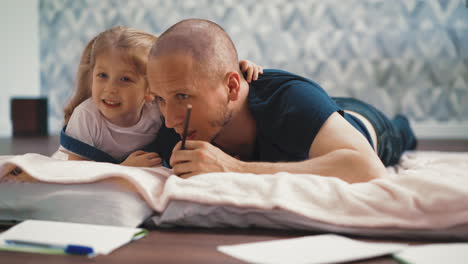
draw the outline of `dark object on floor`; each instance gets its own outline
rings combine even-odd
[[[44,136],[48,135],[48,111],[47,98],[43,97],[38,98],[11,98],[10,104],[11,108],[11,117],[13,132],[13,136]]]

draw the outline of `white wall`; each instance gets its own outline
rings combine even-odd
[[[16,96],[31,97],[40,95],[40,78],[39,55],[39,0],[8,0],[1,1],[0,16],[0,59],[1,57],[0,69],[0,137],[7,137],[12,135],[12,128],[10,118],[10,97]]]

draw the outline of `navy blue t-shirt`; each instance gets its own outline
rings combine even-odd
[[[254,150],[253,161],[265,161],[269,162],[288,161],[299,161],[308,159],[310,147],[323,124],[333,113],[338,111],[349,122],[363,134],[368,140],[372,144],[369,134],[360,120],[351,115],[346,114],[340,108],[318,84],[306,78],[281,70],[268,69],[255,81],[250,84],[248,103],[252,114],[256,122],[257,135]],[[155,144],[155,149],[165,161],[169,161],[173,148],[180,138],[174,131],[163,126],[158,134]]]

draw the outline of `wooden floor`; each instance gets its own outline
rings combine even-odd
[[[41,137],[20,137],[4,138],[0,138],[0,155],[19,155],[27,153],[37,153],[48,156],[54,153],[58,149],[59,145],[59,136],[43,136]]]
[[[0,155],[18,155],[31,152],[46,155],[51,155],[58,149],[59,143],[59,136],[47,136],[43,137],[27,137],[5,138],[0,138]],[[417,150],[425,150],[423,151],[432,150],[447,151],[464,152],[468,152],[468,140],[457,139],[453,140],[448,139],[446,140],[441,139],[435,140],[423,140],[418,141]]]
[[[219,263],[244,263],[219,252],[215,249],[219,245],[225,245],[294,237],[318,234],[313,232],[297,231],[286,231],[255,229],[207,229],[185,228],[177,228],[173,229],[166,229],[152,230],[148,236],[140,240],[131,243],[106,256],[101,256],[91,259],[85,257],[65,256],[45,255],[0,251],[0,263],[18,264],[23,263],[45,263],[49,264],[78,263],[162,263],[166,264],[181,263],[198,263],[202,264]],[[57,150],[59,140],[57,136],[53,137],[0,139],[0,155],[16,155],[31,152],[49,155]],[[418,150],[463,151],[468,153],[468,140],[419,140]],[[399,263],[387,255],[386,256],[352,263],[382,264]],[[426,243],[425,241],[397,241],[413,244]]]
[[[42,264],[109,263],[122,263],[151,264],[155,263],[170,264],[240,264],[245,262],[235,259],[216,250],[217,245],[229,245],[252,242],[256,242],[280,239],[292,238],[320,234],[311,232],[299,232],[271,230],[249,229],[208,229],[176,228],[178,229],[158,230],[152,230],[147,237],[132,242],[116,250],[109,255],[103,256],[98,256],[92,259],[79,256],[68,256],[42,255],[29,253],[7,252],[0,251],[0,263],[11,264],[36,263]],[[400,263],[388,256],[375,258],[348,263],[361,264],[395,264]],[[426,242],[420,242],[411,241],[410,244],[420,244]],[[408,243],[408,241],[392,241],[390,242]],[[378,242],[388,242],[388,240],[383,241],[375,240],[371,240]],[[370,240],[360,239],[364,241],[372,241]]]

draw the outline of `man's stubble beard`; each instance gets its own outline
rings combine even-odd
[[[223,113],[221,118],[217,120],[211,121],[209,123],[211,127],[219,127],[219,129],[217,133],[213,136],[209,142],[213,144],[218,137],[224,130],[229,123],[231,122],[233,114],[233,111],[227,108],[229,107],[225,106]]]

